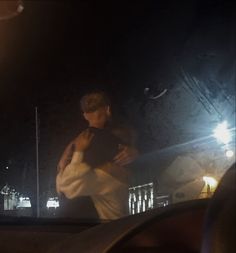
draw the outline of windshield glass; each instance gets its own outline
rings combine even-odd
[[[224,173],[235,161],[235,28],[234,8],[230,1],[155,1],[149,2],[143,1],[135,3],[118,1],[0,1],[0,111],[1,119],[0,130],[0,215],[6,216],[65,217],[110,220],[185,201],[211,197]]]

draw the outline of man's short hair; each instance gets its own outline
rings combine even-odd
[[[90,93],[85,95],[81,98],[80,102],[81,110],[86,113],[93,112],[102,107],[108,106],[112,105],[111,104],[110,100],[108,96],[105,92],[92,92]]]

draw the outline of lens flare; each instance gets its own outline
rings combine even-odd
[[[219,141],[225,144],[228,144],[230,141],[231,140],[230,131],[229,132],[227,121],[225,121],[221,123],[215,128],[214,133],[214,137]]]

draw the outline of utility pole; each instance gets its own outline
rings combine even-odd
[[[36,200],[37,214],[37,218],[41,217],[40,216],[39,199],[39,139],[38,118],[38,109],[39,108],[35,107],[35,123],[36,145]]]

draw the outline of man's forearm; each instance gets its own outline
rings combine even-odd
[[[66,148],[63,153],[58,164],[57,169],[58,172],[65,169],[65,168],[71,161],[73,154],[74,149],[73,145],[74,145],[72,141]]]

